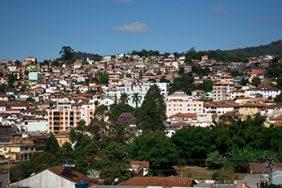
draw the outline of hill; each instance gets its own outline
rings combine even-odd
[[[277,40],[279,41],[274,41],[269,44],[257,46],[256,47],[238,48],[240,49],[225,50],[225,52],[226,52],[233,56],[244,56],[249,57],[253,56],[257,57],[258,56],[271,55],[279,57],[282,57],[282,40]]]

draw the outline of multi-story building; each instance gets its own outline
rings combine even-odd
[[[24,161],[29,159],[36,150],[35,144],[31,138],[15,137],[13,138],[11,138],[9,142],[0,144],[0,153],[2,153],[6,159],[9,159],[15,161]]]
[[[213,85],[213,101],[220,101],[231,100],[231,92],[234,91],[234,84],[230,83],[228,83],[218,82]]]
[[[47,110],[48,116],[48,132],[51,132],[56,134],[63,131],[70,131],[71,128],[75,128],[80,120],[84,120],[88,126],[90,123],[94,115],[95,107],[94,105],[73,105],[69,108],[63,108],[49,109]]]
[[[203,102],[198,100],[192,96],[187,95],[185,92],[179,91],[177,92],[176,92],[171,95],[167,96],[166,101],[166,113],[167,117],[169,117],[175,114],[180,113],[191,113],[199,115],[202,115],[203,113]]]

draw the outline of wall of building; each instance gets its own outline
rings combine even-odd
[[[75,183],[65,179],[59,176],[48,170],[45,170],[45,171],[18,182],[13,183],[9,186],[12,188],[20,187],[39,188],[75,188]]]

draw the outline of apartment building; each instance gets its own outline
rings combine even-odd
[[[232,83],[228,83],[218,82],[213,85],[213,101],[220,101],[231,100],[231,94],[234,90],[234,84]]]
[[[75,128],[80,120],[84,120],[88,126],[90,123],[94,115],[95,107],[94,105],[71,105],[71,107],[67,108],[65,108],[47,109],[48,117],[48,132],[51,132],[56,134],[60,132],[70,131],[71,128]]]
[[[185,92],[181,91],[178,91],[166,97],[166,113],[167,117],[169,117],[175,114],[180,113],[191,113],[199,115],[202,115],[203,113],[203,102],[198,100],[192,96],[187,95]]]

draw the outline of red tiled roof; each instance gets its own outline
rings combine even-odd
[[[231,102],[206,102],[205,104],[204,102],[204,107],[238,107],[239,105],[239,104]]]
[[[193,184],[193,180],[188,178],[184,178],[168,177],[133,177],[127,181],[120,184],[120,185],[125,186],[155,186],[174,187],[187,187],[192,185]]]
[[[94,180],[79,172],[74,170],[68,170],[66,174],[64,170],[65,169],[64,166],[60,165],[59,166],[55,166],[47,169],[49,170],[57,175],[76,183],[82,181],[82,180],[87,181],[91,183],[95,182],[94,181]]]
[[[180,113],[177,113],[173,115],[172,115],[168,118],[197,118],[197,114],[195,113],[184,113],[178,112]]]

